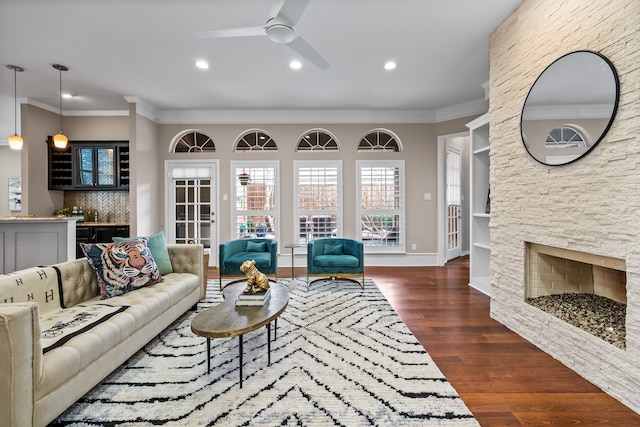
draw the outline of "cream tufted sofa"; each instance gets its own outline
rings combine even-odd
[[[100,299],[96,276],[85,258],[45,267],[37,267],[0,277],[0,426],[45,426],[194,305],[205,296],[206,279],[202,245],[186,244],[168,244],[168,250],[174,272],[162,276],[165,281],[106,300]],[[62,339],[56,336],[60,323],[76,327],[78,331]],[[99,310],[109,311],[100,315],[96,314]],[[88,322],[84,327],[75,323]]]

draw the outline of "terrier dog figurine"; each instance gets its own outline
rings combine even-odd
[[[246,293],[255,293],[261,291],[266,291],[270,287],[268,279],[266,275],[257,270],[255,266],[256,262],[255,260],[245,260],[240,267],[240,270],[246,275],[247,281],[247,285],[243,292]]]

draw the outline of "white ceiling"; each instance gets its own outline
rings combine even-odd
[[[10,63],[24,67],[26,72],[18,73],[18,98],[26,98],[36,105],[47,105],[57,111],[58,103],[59,72],[50,66],[55,62],[70,68],[62,76],[63,92],[70,92],[75,98],[62,101],[65,115],[77,114],[81,111],[128,110],[127,96],[135,97],[166,117],[172,113],[241,110],[277,110],[296,111],[339,110],[381,112],[417,112],[433,118],[441,110],[476,103],[484,98],[483,83],[489,79],[488,43],[490,33],[522,0],[312,0],[294,29],[330,62],[331,66],[325,72],[304,61],[301,70],[289,69],[288,62],[299,56],[287,46],[274,43],[266,37],[199,39],[193,33],[206,30],[264,25],[277,0],[0,0],[0,102],[2,130],[13,133],[13,72],[4,66]],[[206,59],[212,66],[206,72],[193,66],[197,59]],[[383,70],[384,61],[394,59],[399,66],[391,72]]]

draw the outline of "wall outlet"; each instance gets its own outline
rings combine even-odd
[[[415,243],[414,242],[411,246],[412,250],[417,250],[417,244]]]

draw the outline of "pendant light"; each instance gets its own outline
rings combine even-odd
[[[59,82],[59,106],[60,128],[60,132],[53,137],[53,142],[55,147],[59,149],[66,149],[68,142],[68,138],[62,132],[62,86],[61,81],[62,77],[62,71],[68,71],[68,68],[66,66],[58,64],[52,64],[52,67],[58,70],[60,75]]]
[[[23,145],[23,138],[17,134],[17,111],[18,107],[17,98],[17,72],[23,72],[24,70],[22,67],[14,65],[7,65],[6,67],[14,71],[14,134],[8,137],[8,142],[11,149],[20,150]]]

